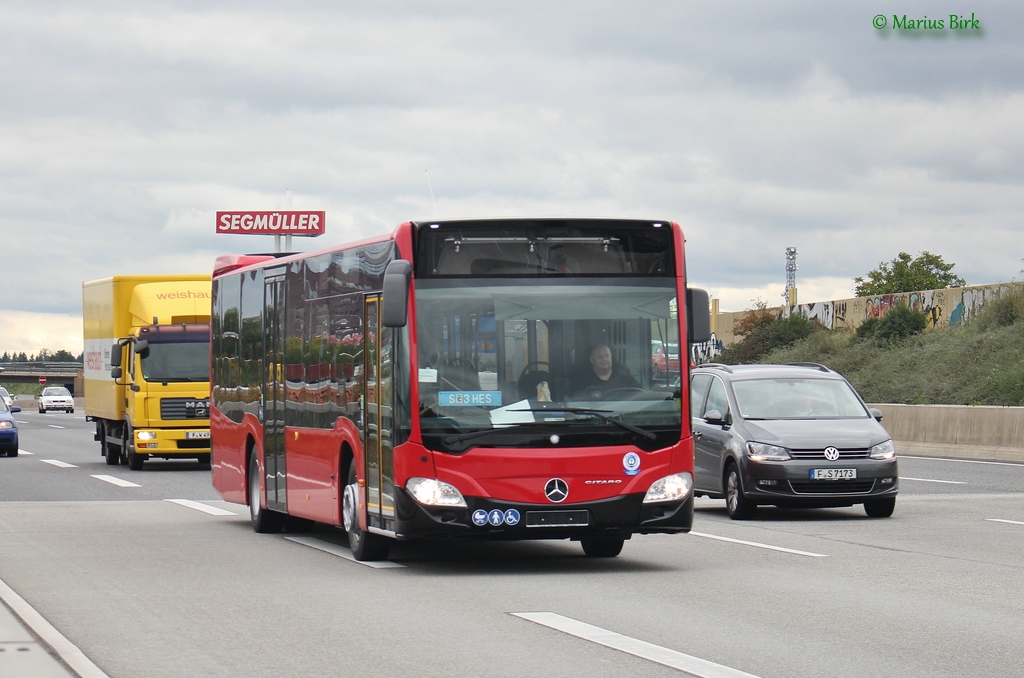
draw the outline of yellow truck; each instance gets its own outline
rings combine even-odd
[[[86,419],[95,423],[95,436],[108,465],[126,464],[133,470],[140,470],[147,458],[194,459],[210,467],[209,382],[209,353],[211,302],[211,279],[210,275],[116,276],[83,283],[84,393]]]

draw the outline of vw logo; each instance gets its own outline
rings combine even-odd
[[[830,461],[835,461],[839,459],[840,455],[840,451],[834,447],[830,446],[825,448],[824,453],[825,458]]]
[[[568,494],[568,485],[562,478],[553,478],[547,482],[544,489],[546,497],[552,502],[559,503],[565,500]]]

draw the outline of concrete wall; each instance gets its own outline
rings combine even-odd
[[[817,321],[826,329],[853,331],[867,319],[884,317],[888,310],[902,304],[907,304],[910,308],[925,312],[930,320],[928,329],[941,329],[963,326],[976,316],[987,302],[1014,288],[1020,289],[1024,283],[1012,282],[981,286],[925,291],[817,302],[770,308],[779,317],[787,317],[793,313],[801,313]],[[712,323],[720,346],[729,346],[740,339],[733,334],[735,322],[743,318],[750,310],[736,312],[718,313]]]
[[[883,412],[883,425],[896,442],[898,454],[1020,462],[1024,464],[1024,407],[878,404],[872,405]]]

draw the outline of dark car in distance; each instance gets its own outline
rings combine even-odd
[[[852,386],[838,373],[822,365],[807,363],[784,365],[726,365],[711,363],[694,368],[691,379],[691,413],[695,444],[694,494],[725,499],[728,516],[739,520],[752,518],[759,504],[790,508],[827,508],[862,504],[868,517],[887,517],[893,514],[898,487],[898,468],[893,441],[881,424],[882,412],[868,408]]]
[[[4,401],[0,398],[0,453],[5,453],[9,457],[14,457],[18,456],[19,450],[19,446],[17,422],[12,415],[21,411],[19,406],[8,407]]]

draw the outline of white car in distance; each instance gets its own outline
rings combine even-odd
[[[41,415],[52,410],[62,410],[68,413],[74,413],[74,401],[68,389],[64,387],[45,387],[38,400],[38,410]]]

